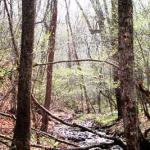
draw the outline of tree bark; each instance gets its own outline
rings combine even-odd
[[[17,117],[16,124],[14,132],[14,136],[12,145],[12,149],[19,150],[30,150],[30,108],[31,82],[32,68],[33,50],[34,36],[34,32],[35,12],[35,1],[33,0],[22,0],[22,36],[21,49],[21,53],[19,71],[19,79],[18,88],[17,107],[18,105],[17,112]]]
[[[125,135],[127,144],[127,149],[130,150],[140,150],[140,131],[138,118],[136,97],[134,79],[134,61],[133,40],[133,11],[132,0],[125,0],[127,1],[122,0],[118,0],[118,20],[119,24],[118,29],[119,27],[118,40],[118,44],[119,60],[120,78],[121,92],[121,96],[123,103],[123,111],[124,131]]]
[[[50,23],[49,29],[48,29],[50,34],[49,41],[49,51],[48,62],[53,62],[54,58],[55,43],[55,39],[57,23],[57,0],[53,0],[51,5],[52,7],[52,12],[51,10],[52,15]],[[45,100],[44,107],[49,110],[51,101],[52,93],[52,77],[53,69],[53,65],[49,65],[47,68],[47,80],[46,91],[46,95]],[[45,113],[43,113],[42,122],[41,130],[46,132],[48,127],[48,119],[49,119],[47,114]]]

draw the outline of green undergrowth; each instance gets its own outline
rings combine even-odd
[[[97,122],[101,124],[108,124],[112,123],[117,119],[117,115],[116,114],[114,115],[107,115],[109,116],[106,115],[96,119],[96,123]]]
[[[114,122],[117,118],[117,114],[115,112],[113,115],[110,113],[107,113],[103,114],[85,114],[79,115],[79,117],[77,121],[86,121],[90,120],[94,122],[96,122],[102,125],[103,124],[110,124]]]

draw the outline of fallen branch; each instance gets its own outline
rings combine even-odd
[[[117,120],[115,120],[112,124],[104,125],[100,128],[103,129],[105,129],[110,128],[114,126],[115,126],[115,125],[120,123],[120,119],[119,121]]]
[[[67,144],[65,145],[70,145],[75,147],[79,147],[79,145],[74,144],[67,141],[61,140],[53,136],[52,136],[49,134],[45,132],[40,131],[35,129],[31,129],[37,133],[50,138],[54,139],[54,140],[59,142],[62,143]]]
[[[0,138],[2,138],[6,140],[12,141],[12,138],[8,137],[8,136],[0,134]]]
[[[50,62],[46,63],[36,64],[35,63],[33,67],[47,65],[52,65],[61,63],[65,63],[78,62],[96,62],[105,63],[117,68],[118,68],[118,66],[105,60],[101,60],[89,59],[79,59],[81,60],[76,60],[62,61]]]
[[[13,115],[11,115],[6,113],[0,112],[0,115],[11,118],[15,120],[16,120],[16,117]]]
[[[103,135],[96,131],[86,127],[80,125],[75,123],[70,123],[66,122],[63,120],[53,115],[52,114],[51,112],[47,110],[44,106],[40,105],[33,95],[31,95],[31,98],[34,103],[40,108],[48,114],[49,116],[58,121],[61,122],[61,123],[71,127],[77,127],[83,130],[90,132],[99,136],[105,138],[112,140],[114,140],[114,143],[118,144],[120,146],[124,149],[126,149],[126,146],[119,138],[105,135]]]
[[[47,150],[88,150],[94,148],[99,148],[97,147],[102,148],[103,148],[107,149],[113,146],[112,142],[111,144],[109,143],[110,144],[106,143],[108,144],[104,143],[100,143],[102,144],[88,146],[84,147],[72,148],[63,148],[65,149],[59,148],[52,148],[40,145],[33,144],[31,145],[32,147],[41,148]]]
[[[10,148],[11,147],[7,142],[0,140],[0,144],[1,143],[6,146]]]
[[[55,116],[47,110],[44,106],[40,105],[33,95],[31,95],[31,98],[34,103],[45,112],[51,117],[56,120],[62,123],[63,124],[67,125],[68,126],[73,127],[75,126],[71,123],[66,122],[63,120]]]

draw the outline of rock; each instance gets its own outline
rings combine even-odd
[[[123,150],[120,146],[116,145],[114,146],[109,150]]]

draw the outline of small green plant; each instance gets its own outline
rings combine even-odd
[[[50,139],[50,143],[53,147],[54,148],[58,148],[59,144],[60,143],[54,140],[55,139]]]

